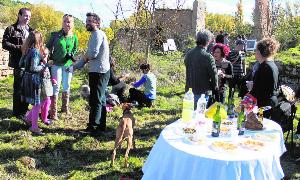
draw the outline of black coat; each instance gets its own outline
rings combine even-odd
[[[21,47],[25,38],[25,34],[19,27],[17,23],[7,27],[5,30],[3,37],[2,45],[3,49],[8,50],[9,52],[9,67],[15,68],[19,68],[19,62],[22,56]],[[29,28],[29,32],[33,31],[33,30],[30,26]]]

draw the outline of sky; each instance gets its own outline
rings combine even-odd
[[[61,11],[65,13],[71,14],[85,22],[85,14],[88,12],[94,12],[98,14],[101,18],[103,27],[108,27],[110,22],[115,19],[114,14],[116,10],[118,0],[20,0],[34,4],[38,3],[42,3],[50,5],[56,10]],[[208,12],[213,13],[226,14],[233,15],[236,11],[236,5],[239,0],[205,0]],[[175,8],[177,3],[175,2],[181,2],[183,8],[187,9],[192,7],[194,0],[156,0],[158,7],[162,7]],[[244,13],[246,22],[252,23],[252,13],[254,8],[255,0],[243,0]],[[121,19],[123,16],[128,17],[133,12],[134,8],[133,0],[121,0],[124,13],[124,15],[120,14],[119,18]],[[291,1],[299,1],[297,0],[288,0]]]

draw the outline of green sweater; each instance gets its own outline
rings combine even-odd
[[[62,66],[66,66],[68,67],[72,65],[72,60],[70,59],[65,58],[67,53],[69,53],[73,55],[75,55],[78,49],[78,39],[76,35],[74,33],[73,36],[65,37],[64,36],[62,32],[62,30],[61,30],[57,32],[52,32],[50,38],[45,46],[49,49],[51,53],[51,57],[49,57],[53,60],[54,64],[55,65]]]

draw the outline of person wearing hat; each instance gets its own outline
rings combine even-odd
[[[132,85],[134,88],[130,88],[129,91],[129,99],[128,97],[129,102],[131,102],[135,101],[138,103],[139,107],[150,107],[152,106],[152,102],[156,99],[156,82],[157,80],[155,75],[151,72],[150,71],[150,66],[148,63],[144,63],[140,65],[140,68],[143,74],[143,75],[140,80],[132,84]],[[137,88],[141,86],[142,84],[144,87],[144,91],[143,91],[136,89]]]
[[[246,42],[240,39],[236,41],[236,45],[234,50],[230,52],[228,56],[227,55],[227,60],[231,62],[233,66],[233,72],[234,76],[231,80],[229,84],[229,94],[228,99],[232,99],[233,98],[236,86],[239,87],[241,79],[245,73],[245,65],[244,56],[242,52],[243,49]]]

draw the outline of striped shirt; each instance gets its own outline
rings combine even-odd
[[[233,67],[233,73],[235,76],[239,76],[243,74],[244,73],[243,66],[244,56],[238,52],[237,52],[233,50],[234,51],[231,51],[227,57],[227,60],[231,62]]]

